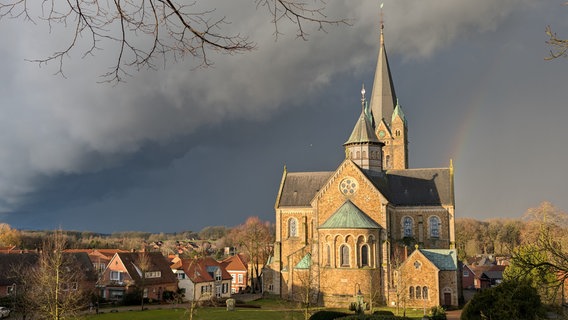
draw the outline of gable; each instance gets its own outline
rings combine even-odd
[[[318,227],[336,213],[348,200],[378,225],[386,225],[386,217],[385,206],[388,202],[386,198],[370,178],[371,174],[378,177],[385,175],[379,172],[372,173],[361,169],[350,159],[345,159],[317,194],[312,202],[311,206],[317,210]]]

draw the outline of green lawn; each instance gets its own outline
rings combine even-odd
[[[262,320],[266,319],[273,320],[299,320],[304,319],[303,310],[299,309],[297,304],[282,300],[273,298],[269,298],[250,302],[253,305],[260,306],[260,308],[238,308],[234,311],[228,312],[225,307],[200,307],[195,310],[193,320],[223,320],[227,319],[236,320]],[[86,316],[86,320],[120,320],[124,319],[147,320],[174,320],[189,319],[189,313],[188,309],[180,308],[172,308],[166,305],[162,309],[138,311],[136,306],[127,309],[134,310],[132,311],[110,312],[110,309],[102,309],[103,314]],[[406,314],[410,319],[421,319],[423,312],[422,310],[417,310],[407,309]],[[382,308],[380,309],[390,310],[396,314],[396,310],[389,308]],[[350,313],[346,309],[340,311]],[[402,315],[402,309],[399,314]]]

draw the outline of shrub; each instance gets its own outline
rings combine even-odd
[[[446,314],[446,312],[444,308],[440,306],[435,306],[430,309],[429,314],[431,320],[445,320],[447,319]]]
[[[340,318],[346,316],[347,314],[342,312],[334,311],[329,311],[323,310],[315,313],[308,319],[311,320],[332,320]]]

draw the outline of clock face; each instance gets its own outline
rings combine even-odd
[[[379,138],[384,138],[386,134],[384,130],[380,130],[378,134]]]
[[[339,185],[340,192],[344,194],[345,195],[353,195],[357,191],[358,185],[358,181],[351,177],[347,177],[343,179],[342,179]]]

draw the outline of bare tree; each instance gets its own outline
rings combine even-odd
[[[62,319],[75,318],[77,314],[86,304],[85,296],[83,294],[80,284],[84,278],[82,271],[73,255],[64,253],[66,246],[66,240],[61,230],[57,230],[49,239],[44,242],[37,265],[29,269],[26,275],[27,279],[27,300],[36,315],[41,319],[52,319],[57,320]]]
[[[254,273],[251,278],[251,286],[253,291],[260,288],[258,281],[260,278],[260,265],[266,262],[272,251],[272,245],[274,242],[274,233],[273,226],[267,222],[263,222],[257,217],[249,217],[244,224],[236,227],[232,229],[228,237],[234,244],[248,256],[249,260],[249,264],[252,264],[252,272]]]
[[[553,32],[551,26],[547,26],[545,29],[545,33],[550,38],[545,42],[550,46],[549,56],[544,59],[547,60],[552,60],[561,57],[568,57],[568,39],[562,39],[557,36],[556,32]],[[564,5],[568,5],[568,2],[565,2]]]
[[[147,252],[143,251],[143,252],[139,253],[137,257],[137,265],[140,270],[140,279],[137,285],[140,292],[141,300],[141,311],[145,310],[144,309],[144,303],[145,295],[146,287],[145,289],[146,283],[146,273],[150,270],[151,266],[150,258]]]
[[[114,43],[118,46],[115,62],[107,73],[101,74],[105,82],[121,82],[131,69],[137,70],[156,67],[156,61],[172,59],[176,61],[187,56],[193,57],[200,61],[199,66],[209,66],[213,63],[207,55],[211,50],[229,54],[245,52],[255,48],[255,44],[246,36],[239,34],[231,34],[225,29],[229,23],[226,17],[214,17],[215,9],[204,10],[198,8],[198,1],[189,2],[180,0],[117,0],[111,1],[89,0],[64,1],[0,0],[0,18],[20,18],[35,23],[46,22],[51,31],[56,30],[55,26],[62,25],[73,29],[72,34],[64,47],[48,56],[30,60],[41,65],[53,61],[59,63],[59,74],[64,76],[64,61],[72,53],[73,49],[86,45],[86,49],[82,52],[83,57],[93,55],[104,46]],[[296,25],[298,38],[306,39],[308,34],[305,30],[304,24],[315,24],[320,30],[329,25],[348,24],[346,19],[330,19],[324,14],[325,2],[321,0],[306,2],[298,0],[255,0],[257,8],[266,8],[272,18],[276,38],[280,33],[279,25],[286,22]]]

